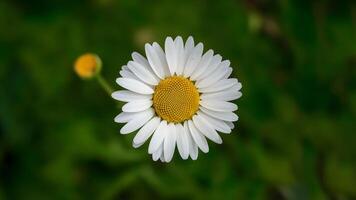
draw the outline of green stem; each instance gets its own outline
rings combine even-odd
[[[113,92],[113,89],[112,88],[105,79],[106,78],[102,77],[100,73],[96,76],[96,77],[99,83],[102,87],[109,95],[110,97]]]

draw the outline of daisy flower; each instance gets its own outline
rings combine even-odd
[[[133,140],[133,147],[137,148],[142,145],[151,137],[148,148],[148,152],[154,161],[171,162],[176,146],[180,155],[184,159],[190,158],[196,161],[199,149],[206,154],[209,150],[207,139],[219,144],[223,143],[219,133],[229,134],[234,127],[233,122],[238,120],[238,116],[233,112],[237,110],[237,105],[230,102],[241,97],[241,83],[235,78],[229,78],[233,70],[228,60],[223,60],[219,54],[214,54],[213,50],[209,50],[203,54],[203,44],[199,42],[196,46],[192,37],[187,38],[185,45],[180,35],[173,40],[170,36],[165,39],[164,51],[158,43],[146,44],[145,48],[146,58],[136,52],[132,53],[132,60],[125,65],[120,72],[121,77],[117,78],[116,83],[126,90],[113,91],[112,96],[116,100],[127,102],[122,108],[122,112],[113,119],[118,123],[126,123],[120,130],[121,134],[127,134],[138,130]]]

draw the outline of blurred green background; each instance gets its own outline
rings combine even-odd
[[[0,199],[240,199],[288,199],[292,200],[315,199],[356,199],[356,1],[300,0],[224,0],[220,1],[188,0],[164,1],[108,0],[73,1],[69,0],[0,0]],[[168,164],[153,162],[147,152],[147,144],[139,149],[132,149],[131,144],[133,134],[124,136],[119,134],[120,125],[112,121],[120,109],[115,101],[109,97],[96,81],[83,81],[73,73],[73,63],[76,57],[86,52],[96,52],[103,60],[103,74],[113,86],[120,68],[129,60],[132,51],[144,52],[144,43],[157,41],[162,45],[165,37],[180,35],[185,39],[190,35],[204,43],[206,49],[210,48],[232,62],[234,74],[243,84],[243,97],[235,102],[240,106],[237,113],[240,117],[232,134],[223,136],[224,143],[220,145],[210,143],[210,152],[206,154],[200,153],[197,161],[183,161],[175,154],[174,160]]]

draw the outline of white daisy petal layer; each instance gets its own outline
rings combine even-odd
[[[155,131],[152,137],[149,145],[148,152],[149,153],[151,154],[157,150],[162,143],[168,131],[167,121],[163,120]]]
[[[200,149],[205,153],[207,153],[209,151],[209,147],[206,139],[203,135],[196,127],[192,121],[193,120],[189,120],[188,122],[188,126],[193,139]]]
[[[194,124],[197,128],[202,133],[208,138],[212,141],[218,144],[221,144],[222,142],[222,140],[218,133],[212,128],[204,118],[199,115],[195,115],[194,117],[193,115],[193,122]]]
[[[121,113],[115,117],[114,121],[117,123],[125,123],[140,115],[142,113],[140,112],[135,112],[131,113],[123,112]]]
[[[178,75],[182,75],[184,68],[186,60],[186,56],[184,46],[182,37],[178,36],[174,41],[175,47],[176,48],[177,60],[176,72],[174,72]]]
[[[228,66],[230,65],[230,61],[226,60],[222,62],[221,62],[216,71],[205,78],[197,81],[196,84],[197,87],[200,88],[206,87],[214,84],[221,79],[229,72],[229,68]]]
[[[162,156],[163,150],[163,143],[162,143],[157,150],[153,153],[152,154],[152,158],[155,162],[156,161]]]
[[[176,144],[176,137],[177,139],[176,132],[176,128],[174,124],[172,123],[171,122],[168,126],[168,130],[166,133],[165,139],[164,142],[164,157],[166,162],[170,162],[172,160]]]
[[[226,73],[223,78],[228,79],[226,78],[230,77],[231,73],[232,75],[233,69],[232,67],[229,67]]]
[[[118,84],[122,87],[131,91],[142,94],[153,94],[153,92],[154,92],[152,88],[141,82],[133,79],[127,78],[117,78],[116,80],[117,84]]]
[[[184,123],[183,129],[184,127],[185,132],[186,132],[188,137],[186,138],[188,138],[189,150],[189,156],[193,159],[191,160],[196,160],[198,156],[198,147],[196,143],[194,141],[191,134],[188,126],[188,122],[186,120]]]
[[[185,130],[183,126],[179,123],[176,125],[177,147],[180,154],[183,159],[187,159],[189,155],[189,147],[188,134]]]
[[[142,65],[136,62],[130,61],[127,66],[140,80],[150,85],[157,85],[158,83],[158,81],[153,74]]]
[[[216,55],[214,55],[206,70],[202,73],[202,75],[198,77],[198,80],[206,78],[206,77],[215,71],[220,64],[222,59],[222,57],[218,54]]]
[[[217,82],[217,83],[213,85],[208,87],[198,89],[200,90],[198,91],[202,93],[206,93],[217,92],[229,88],[238,83],[237,79],[223,79]]]
[[[165,54],[161,46],[156,42],[155,41],[152,45],[156,52],[160,60],[160,61],[162,64],[163,71],[165,75],[165,77],[168,77],[170,75],[167,61],[165,55]]]
[[[203,45],[204,44],[200,43],[198,45],[194,47],[194,48],[189,56],[188,60],[187,60],[185,68],[183,73],[184,77],[189,77],[194,71],[196,67],[199,63],[200,62],[203,51]]]
[[[119,73],[122,77],[127,78],[133,79],[139,81],[140,81],[140,79],[130,71],[127,67],[128,66],[123,66],[121,71]]]
[[[166,59],[168,64],[169,72],[170,70],[170,75],[173,75],[175,73],[177,66],[177,53],[173,39],[171,37],[167,37],[165,41],[165,49]]]
[[[212,125],[216,131],[218,131],[227,134],[231,133],[231,129],[232,129],[227,123],[226,121],[221,120],[211,117],[208,115],[200,111],[198,111],[197,114],[198,115],[205,119],[204,120],[208,122],[208,124]],[[229,123],[231,123],[230,121]]]
[[[198,79],[207,68],[213,57],[214,52],[212,51],[214,50],[209,50],[203,55],[198,65],[197,65],[196,69],[192,74],[190,78],[190,79],[194,81]]]
[[[126,112],[137,112],[145,110],[151,107],[153,103],[151,100],[134,100],[136,101],[131,101],[125,104],[122,108],[123,111]]]
[[[160,157],[160,161],[162,162],[165,162],[164,153],[163,149]]]
[[[133,61],[134,61],[138,63],[145,67],[145,69],[146,69],[151,72],[152,75],[158,80],[159,80],[159,78],[155,73],[149,63],[147,59],[140,54],[136,52],[133,52],[131,56],[132,56]]]
[[[214,100],[227,101],[231,101],[239,98],[243,95],[242,94],[239,90],[241,89],[241,84],[239,83],[227,89],[222,91],[211,93],[204,93],[199,97],[203,100]]]
[[[164,79],[166,75],[165,74],[165,58],[162,58],[162,54],[159,49],[154,48],[154,47],[149,44],[146,44],[145,46],[145,50],[148,61],[150,65],[155,73],[159,78]]]
[[[133,140],[133,143],[138,144],[143,144],[153,133],[156,130],[160,123],[160,118],[158,117],[154,117],[140,129],[136,135]]]
[[[225,121],[225,123],[231,128],[229,129],[234,129],[234,127],[235,127],[233,122]]]
[[[152,109],[148,109],[144,111],[136,117],[132,119],[121,128],[120,133],[123,134],[127,134],[135,131],[141,127],[149,120],[153,117],[154,113],[154,110]]]
[[[140,144],[132,143],[132,145],[134,148],[138,148],[144,144],[145,143],[138,143]]]
[[[214,118],[226,121],[237,121],[238,119],[238,117],[235,113],[231,112],[219,112],[207,109],[203,107],[200,107],[200,110],[205,113],[212,117],[214,117]]]
[[[147,69],[150,70],[151,68],[146,58],[144,57],[140,54],[136,52],[133,52],[131,55],[131,56],[133,60],[134,61],[142,65]]]
[[[120,91],[116,91],[111,94],[112,98],[114,98],[116,100],[126,102],[140,100],[147,100],[152,99],[152,95],[144,95],[136,93],[131,91],[125,90],[118,90]]]
[[[200,105],[206,108],[214,111],[223,112],[232,112],[237,110],[237,105],[230,102],[215,100],[202,100],[200,103]]]
[[[187,59],[188,57],[191,53],[194,48],[194,40],[192,36],[189,36],[186,42],[184,47],[185,49],[185,58]]]
[[[178,75],[182,75],[184,73],[186,64],[190,55],[193,50],[195,46],[194,45],[194,40],[192,36],[189,36],[184,46],[184,61],[182,69],[182,71],[178,70],[177,73]]]
[[[190,156],[192,160],[197,160],[199,151],[198,152],[198,147],[196,143],[194,143],[192,137],[190,141],[193,143],[190,145]]]

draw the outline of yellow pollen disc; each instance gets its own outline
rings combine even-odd
[[[184,121],[190,119],[197,111],[199,107],[199,102],[200,98],[199,93],[197,89],[191,81],[183,77],[179,76],[173,76],[165,79],[160,82],[155,88],[153,96],[153,106],[158,116],[167,121],[176,123]]]

